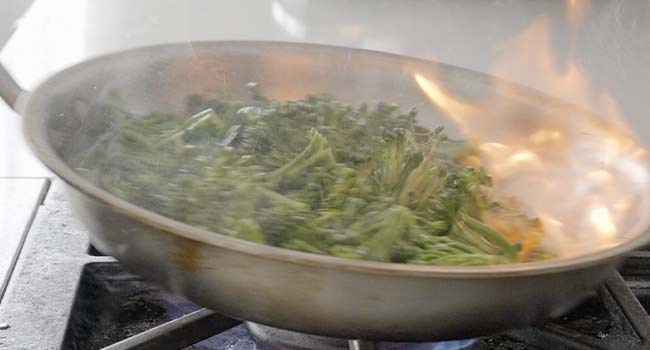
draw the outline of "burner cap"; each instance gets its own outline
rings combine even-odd
[[[250,322],[245,323],[252,337],[261,345],[266,349],[271,350],[350,350],[350,345],[348,340],[307,334],[279,329]],[[437,342],[419,343],[402,343],[378,342],[374,344],[377,350],[459,350],[471,346],[475,340],[469,339],[467,340],[461,340]]]

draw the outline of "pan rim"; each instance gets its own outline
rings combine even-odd
[[[643,224],[640,233],[613,247],[573,257],[552,259],[535,262],[480,266],[453,266],[423,265],[356,260],[302,252],[242,240],[212,231],[199,228],[167,217],[129,202],[95,185],[75,171],[62,159],[56,154],[45,137],[44,128],[39,127],[38,118],[45,118],[38,111],[42,97],[47,95],[48,86],[52,86],[65,77],[94,64],[107,61],[119,56],[160,49],[168,49],[185,45],[276,45],[306,48],[326,48],[330,50],[351,50],[362,53],[409,60],[423,64],[430,64],[434,61],[372,50],[349,48],[340,46],[271,41],[235,40],[237,41],[205,41],[173,43],[139,47],[98,56],[62,70],[39,85],[29,97],[23,111],[23,129],[27,142],[44,165],[71,187],[126,217],[165,232],[208,245],[256,257],[321,268],[351,271],[372,274],[438,278],[476,278],[515,277],[550,274],[573,270],[585,269],[621,258],[627,253],[650,243],[650,236],[647,232],[648,225]],[[480,77],[493,77],[483,73],[438,62],[434,62],[439,65],[474,74]],[[554,102],[564,102],[535,90],[508,81],[520,89],[533,92]]]

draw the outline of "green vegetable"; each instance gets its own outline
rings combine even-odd
[[[372,108],[365,104],[355,107],[337,101],[329,95],[316,95],[293,101],[274,101],[264,96],[257,84],[248,84],[253,102],[207,100],[198,96],[191,96],[187,114],[152,113],[147,115],[134,115],[119,109],[115,103],[95,109],[105,120],[92,132],[97,143],[71,160],[84,175],[109,191],[134,203],[172,218],[216,232],[255,242],[313,253],[390,262],[445,265],[487,265],[544,258],[550,256],[537,246],[521,247],[540,240],[525,238],[542,233],[539,222],[527,219],[514,208],[507,208],[492,196],[490,178],[480,169],[461,166],[463,158],[474,154],[472,147],[463,141],[448,139],[441,128],[429,130],[416,125],[417,111],[400,112],[398,106],[381,103]],[[501,232],[488,220],[516,218],[518,231]]]

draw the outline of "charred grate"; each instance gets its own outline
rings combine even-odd
[[[165,292],[124,271],[118,262],[86,264],[81,278],[62,348],[66,350],[84,349],[89,350],[144,350],[151,349],[168,350],[191,349],[209,350],[216,349],[259,349],[240,322],[201,308],[183,299]],[[613,272],[603,285],[579,306],[566,315],[539,326],[479,339],[466,349],[472,350],[495,349],[530,349],[534,350],[583,349],[614,349],[641,350],[650,348],[650,252],[640,251],[632,254],[618,272]],[[350,340],[349,349],[376,349],[375,343]]]

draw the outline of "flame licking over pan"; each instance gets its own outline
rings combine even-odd
[[[599,248],[613,247],[646,228],[650,211],[650,199],[649,154],[622,120],[614,99],[607,95],[594,93],[586,75],[576,63],[569,62],[563,71],[556,68],[554,51],[550,38],[550,22],[543,18],[535,21],[508,43],[505,56],[499,58],[491,71],[496,76],[526,76],[539,88],[594,112],[590,113],[574,105],[545,101],[534,107],[525,107],[513,101],[521,95],[508,83],[496,80],[492,82],[489,97],[464,99],[447,91],[433,74],[421,72],[414,73],[413,77],[425,95],[452,121],[465,137],[477,145],[481,164],[492,177],[498,194],[504,197],[513,198],[533,217],[539,218],[544,226],[546,247],[561,257],[575,256]],[[580,0],[567,2],[569,27],[574,30],[579,26],[588,3]]]

